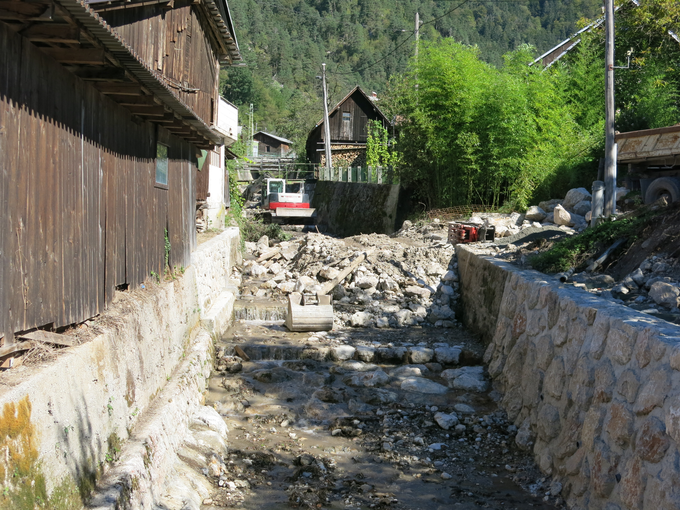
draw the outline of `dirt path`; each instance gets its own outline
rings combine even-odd
[[[288,333],[281,325],[241,321],[218,345],[217,364],[207,401],[224,417],[230,429],[228,458],[224,459],[227,469],[212,478],[215,488],[213,496],[204,501],[203,509],[233,508],[250,509],[319,508],[392,509],[563,508],[557,489],[537,471],[529,453],[519,450],[514,441],[517,432],[494,402],[494,394],[479,367],[482,347],[462,329],[409,328],[397,329],[342,329],[325,334]],[[250,362],[233,356],[236,345],[244,350]]]

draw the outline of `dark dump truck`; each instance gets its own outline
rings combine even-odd
[[[651,203],[665,195],[672,201],[680,200],[680,124],[674,126],[621,133],[616,133],[617,153],[617,165],[619,165],[619,175],[623,176],[621,165],[628,165],[628,172],[626,178],[632,185],[632,189],[636,189],[638,181],[644,203]]]

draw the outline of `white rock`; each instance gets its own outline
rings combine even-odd
[[[275,275],[279,273],[282,269],[282,266],[278,263],[274,263],[269,267],[268,271],[271,273]]]
[[[386,317],[378,317],[376,320],[376,327],[379,328],[387,328],[390,326],[389,319]]]
[[[568,191],[562,204],[563,208],[569,211],[573,211],[574,206],[580,202],[587,200],[591,200],[592,196],[588,190],[584,188],[575,188]]]
[[[649,291],[649,297],[654,300],[658,304],[670,308],[678,306],[679,302],[678,298],[680,295],[680,290],[675,286],[671,284],[659,281],[656,281],[651,287]]]
[[[537,221],[539,222],[546,218],[547,214],[546,212],[538,206],[532,206],[527,209],[525,215],[525,219],[529,221]]]
[[[326,279],[327,280],[331,280],[338,276],[339,272],[339,270],[333,267],[324,267],[319,271],[318,275],[322,278]]]
[[[360,387],[376,387],[383,386],[389,382],[390,378],[384,371],[380,370],[354,375],[346,382],[351,386]]]
[[[398,327],[403,327],[413,325],[413,315],[411,311],[407,309],[402,309],[395,313],[394,316]]]
[[[296,283],[291,281],[287,281],[279,284],[278,285],[279,290],[283,293],[285,294],[289,294],[295,291]]]
[[[363,289],[375,288],[378,285],[379,281],[377,277],[373,275],[369,275],[367,276],[361,277],[356,280],[356,286]]]
[[[446,394],[449,390],[447,387],[424,378],[418,377],[411,377],[403,380],[401,384],[401,390],[417,393],[428,394]]]
[[[356,358],[361,361],[366,362],[370,362],[374,360],[375,354],[375,348],[368,346],[356,346]]]
[[[420,297],[426,299],[430,297],[431,291],[426,288],[412,285],[405,288],[403,293],[408,297]]]
[[[263,266],[256,263],[250,267],[249,272],[252,276],[257,277],[259,277],[267,273],[268,269]]]
[[[369,326],[373,318],[371,314],[367,312],[355,312],[350,318],[350,322],[353,327],[365,327]]]
[[[553,213],[554,217],[553,222],[558,225],[570,226],[574,224],[572,220],[571,214],[561,205],[557,205],[554,209]]]
[[[442,292],[441,293],[445,295],[452,296],[455,294],[454,288],[448,285],[443,285],[438,289]]]
[[[457,425],[459,422],[457,415],[454,413],[447,414],[447,413],[438,412],[434,414],[434,419],[441,428],[445,430],[449,430]]]
[[[488,383],[484,376],[484,366],[468,366],[460,368],[444,370],[440,375],[449,382],[448,384],[451,388],[477,392],[485,392],[488,388]]]
[[[468,405],[460,403],[454,405],[454,409],[459,413],[462,414],[474,414],[475,412],[474,408]]]
[[[411,347],[408,352],[410,357],[411,363],[418,364],[424,364],[429,362],[433,359],[434,352],[433,350],[425,347]]]
[[[638,268],[629,275],[632,280],[639,286],[641,286],[645,284],[646,278],[644,274],[640,268]]]
[[[442,281],[451,282],[457,282],[459,279],[457,271],[453,271],[449,270],[442,277]]]
[[[462,351],[461,347],[454,346],[452,347],[439,347],[435,348],[435,357],[436,361],[442,364],[448,365],[449,364],[458,364],[459,362],[460,355]]]
[[[268,249],[269,247],[269,240],[268,236],[264,235],[258,240],[256,244],[259,251],[262,252]]]
[[[331,347],[331,356],[333,360],[338,361],[342,361],[349,360],[353,358],[356,351],[355,347],[347,345],[342,345],[338,346]]]

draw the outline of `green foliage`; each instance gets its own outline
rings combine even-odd
[[[372,167],[381,166],[390,166],[396,163],[397,158],[396,152],[391,151],[389,145],[389,139],[387,130],[380,121],[371,120],[368,124],[368,135],[366,149],[366,155],[367,165]]]
[[[579,161],[590,140],[584,136],[560,94],[555,75],[527,66],[536,52],[526,45],[506,55],[504,67],[498,69],[479,59],[479,49],[461,45],[449,39],[423,45],[418,60],[413,62],[410,72],[394,80],[387,101],[388,110],[405,118],[400,127],[399,145],[401,181],[417,190],[421,199],[430,207],[436,208],[475,203],[498,207],[504,204],[521,209],[527,206],[537,191],[567,167]]]
[[[531,258],[530,263],[534,269],[547,273],[556,273],[566,271],[571,268],[582,269],[588,259],[607,248],[617,240],[623,238],[628,239],[620,249],[624,249],[633,243],[649,219],[648,215],[634,218],[605,222],[580,234],[569,237],[555,244],[553,248]]]
[[[249,219],[242,222],[241,226],[241,235],[243,240],[249,242],[257,242],[262,236],[266,235],[271,240],[275,242],[285,241],[290,239],[291,235],[281,229],[279,225],[272,223],[267,224],[260,220],[256,219]]]
[[[541,52],[547,50],[575,31],[577,20],[583,16],[592,17],[599,13],[600,0],[558,0],[470,3],[452,11],[455,4],[445,0],[230,0],[229,4],[246,68],[228,68],[223,72],[221,89],[226,98],[241,108],[242,119],[250,103],[254,103],[256,127],[294,140],[294,149],[302,155],[306,135],[323,116],[321,82],[314,77],[320,73],[322,61],[328,63],[329,104],[333,105],[357,84],[369,91],[373,90],[382,95],[391,76],[404,72],[414,51],[413,28],[415,11],[426,24],[421,27],[421,40],[432,41],[449,37],[465,44],[479,46],[480,59],[498,66],[502,65],[504,54],[527,42],[533,42]]]

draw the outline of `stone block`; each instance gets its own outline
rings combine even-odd
[[[621,500],[627,509],[642,509],[643,500],[647,476],[645,472],[642,460],[637,455],[633,455],[625,464],[621,471],[620,488],[620,494]]]
[[[635,371],[631,369],[624,370],[619,377],[616,384],[616,392],[623,397],[627,402],[631,404],[635,402],[640,385],[638,377]]]
[[[616,477],[619,460],[619,458],[602,440],[597,440],[594,446],[594,452],[592,457],[591,478],[591,485],[593,494],[598,497],[603,498],[608,498],[616,485],[617,481]]]
[[[670,438],[666,433],[666,428],[663,422],[659,419],[655,417],[648,417],[637,432],[635,446],[635,452],[643,460],[652,463],[659,463],[663,458],[670,445]]]
[[[606,409],[603,405],[598,407],[592,407],[586,414],[584,420],[581,436],[581,442],[587,451],[591,451],[595,442],[599,437],[602,430],[602,426],[606,412]]]
[[[564,388],[565,380],[565,376],[563,359],[560,356],[553,359],[546,373],[544,387],[546,393],[558,400],[561,398]]]
[[[569,386],[571,397],[576,407],[585,412],[590,406],[593,394],[593,375],[594,371],[592,363],[588,357],[585,356],[578,359],[575,372],[573,372]],[[568,369],[567,373],[571,372]]]
[[[612,360],[621,365],[625,365],[631,360],[636,339],[637,339],[638,330],[626,324],[618,324],[611,327],[607,336],[607,352]]]
[[[538,413],[537,428],[538,437],[548,442],[558,436],[561,430],[560,415],[557,408],[549,404],[544,404]]]
[[[536,367],[542,370],[547,370],[554,356],[554,348],[552,340],[549,335],[543,335],[537,340],[535,340],[536,352]]]
[[[649,414],[655,407],[661,407],[665,400],[671,387],[669,373],[670,369],[666,366],[652,372],[644,383],[638,395],[634,407],[634,411],[639,415]]]
[[[608,335],[610,328],[610,318],[604,314],[598,314],[591,328],[588,330],[584,344],[584,349],[588,348],[588,352],[593,359],[598,360],[600,359],[605,350]]]
[[[423,364],[427,363],[431,361],[434,355],[434,350],[424,347],[411,347],[408,352],[409,358],[411,363],[416,364]]]
[[[583,201],[588,201],[592,200],[592,195],[587,189],[583,188],[573,188],[568,191],[562,203],[563,207],[571,212],[573,210],[575,205]]]
[[[621,447],[626,447],[632,437],[634,416],[623,403],[615,402],[610,407],[605,422],[604,428],[613,442]]]
[[[593,400],[597,403],[605,403],[611,401],[615,384],[615,378],[611,363],[605,359],[596,367],[594,377],[594,385]]]

